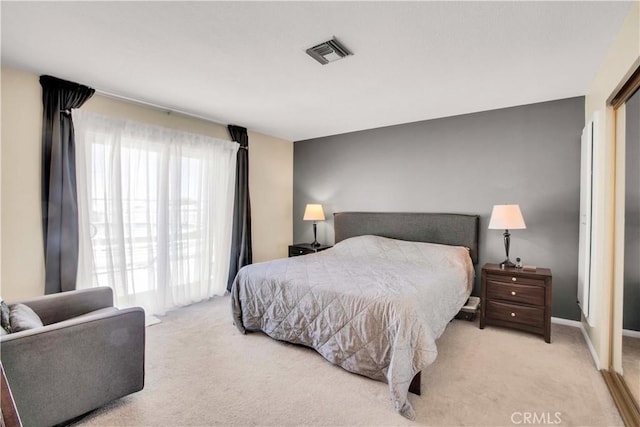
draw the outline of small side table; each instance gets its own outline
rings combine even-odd
[[[502,268],[495,264],[485,264],[482,269],[481,278],[481,305],[480,328],[483,329],[487,325],[503,326],[543,335],[546,342],[551,343],[552,276],[550,270],[546,268],[538,268],[534,271],[528,271],[518,268]]]
[[[319,252],[328,249],[332,247],[331,245],[322,245],[315,247],[308,243],[299,243],[297,244],[293,244],[288,247],[288,256],[291,257],[309,254]]]

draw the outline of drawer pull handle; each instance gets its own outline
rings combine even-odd
[[[511,317],[515,317],[516,315],[516,314],[512,312],[511,315]]]
[[[511,295],[515,296],[517,294],[515,293],[517,292],[513,291],[512,290]]]
[[[518,281],[517,280],[516,277],[512,277],[511,281],[512,280],[514,282]]]

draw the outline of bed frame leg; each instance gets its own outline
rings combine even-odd
[[[414,377],[409,387],[409,392],[413,393],[417,395],[421,395],[421,372],[418,372]]]

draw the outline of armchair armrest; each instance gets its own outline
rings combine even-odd
[[[113,292],[111,288],[107,287],[97,287],[85,289],[65,292],[37,297],[32,299],[20,302],[32,308],[40,318],[45,326],[47,325],[63,321],[93,311],[113,306]]]

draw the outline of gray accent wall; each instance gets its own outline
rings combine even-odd
[[[435,212],[477,214],[481,216],[480,249],[480,266],[487,262],[501,262],[505,256],[501,230],[487,230],[492,205],[519,203],[528,229],[511,231],[511,260],[520,257],[527,264],[551,268],[553,275],[553,316],[576,320],[580,319],[576,302],[578,257],[580,141],[584,120],[584,97],[561,100],[387,127],[295,142],[294,147],[294,239],[296,243],[313,241],[312,224],[302,220],[306,203],[322,203],[327,220],[318,223],[318,240],[322,243],[333,244],[332,213],[342,211]],[[474,293],[479,295],[479,268]]]
[[[625,168],[625,250],[624,254],[623,329],[640,331],[640,91],[634,94],[626,103]]]

